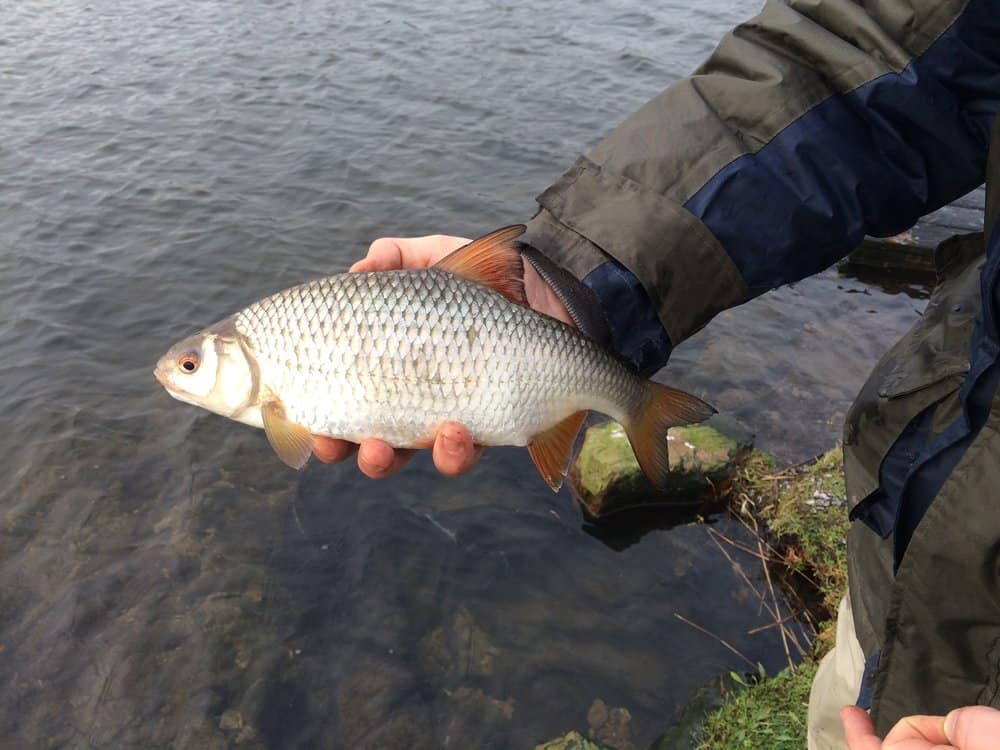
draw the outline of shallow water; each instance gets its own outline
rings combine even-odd
[[[704,57],[725,28],[755,11],[756,2],[567,4],[261,3],[60,1],[11,4],[0,30],[0,402],[6,428],[0,437],[0,736],[14,746],[520,748],[586,723],[595,698],[631,711],[631,743],[640,748],[669,726],[694,690],[714,675],[747,665],[674,615],[702,624],[771,670],[784,656],[774,630],[746,633],[769,619],[711,538],[711,529],[746,539],[730,520],[655,530],[619,552],[587,531],[568,494],[551,495],[522,449],[491,449],[472,475],[443,481],[422,456],[401,476],[376,484],[348,465],[290,472],[273,457],[261,433],[170,400],[150,376],[154,360],[174,340],[274,290],[348,266],[375,236],[443,232],[471,235],[531,216],[534,196],[621,118]],[[800,460],[834,443],[845,408],[874,359],[917,318],[920,291],[883,290],[828,272],[724,315],[679,349],[663,376],[742,419],[781,459]]]

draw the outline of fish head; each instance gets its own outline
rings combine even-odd
[[[184,339],[173,345],[158,361],[153,374],[173,398],[230,418],[253,423],[259,420],[259,371],[253,355],[231,321],[227,320]]]

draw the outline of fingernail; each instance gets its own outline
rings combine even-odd
[[[449,454],[455,456],[461,455],[463,452],[463,442],[447,432],[442,437],[442,442],[444,451]]]

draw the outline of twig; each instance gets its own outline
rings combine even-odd
[[[759,604],[770,613],[773,617],[777,618],[777,615],[771,611],[769,606],[765,600],[765,594],[756,587],[750,580],[741,566],[721,545],[717,539],[711,537],[713,542],[731,565],[738,576],[740,576],[746,586],[758,596]]]
[[[749,632],[756,632],[776,626],[780,627],[787,658],[789,654],[788,643],[789,639],[802,658],[806,653],[794,630],[786,628],[783,623],[798,616],[794,613],[782,618],[766,562],[776,559],[765,555],[761,548],[764,543],[759,534],[759,529],[754,518],[754,526],[744,523],[745,527],[754,534],[758,547],[757,551],[736,542],[715,529],[709,529],[713,541],[750,590],[757,594],[761,606],[773,618],[775,622]],[[744,572],[741,565],[720,545],[718,538],[760,560],[770,589],[773,606],[766,601],[766,593],[757,588]],[[809,625],[815,633],[816,628],[807,611],[802,610],[809,620]]]
[[[706,635],[713,638],[720,643],[731,652],[743,660],[753,669],[757,669],[757,664],[753,662],[747,657],[725,640],[703,627],[675,612],[674,616],[678,619]]]
[[[753,530],[759,553],[761,557],[766,580],[774,607],[772,613],[776,621],[780,619],[780,610],[769,567],[763,553],[763,542],[756,517],[750,516],[753,526]],[[793,631],[781,625],[780,632],[789,667],[794,670],[794,664],[791,658],[788,646],[789,639],[793,642],[801,657],[805,657],[805,652]]]
[[[767,559],[782,562],[794,573],[800,576],[816,588],[820,588],[820,584],[804,571],[799,569],[793,570],[783,562],[786,559],[776,549],[767,542],[763,541],[763,546],[773,555]],[[756,524],[756,519],[752,527],[742,515],[737,515],[737,520],[757,537],[760,538],[759,532],[759,528]],[[756,555],[752,550],[750,553]],[[754,517],[748,516],[752,519]]]
[[[780,612],[772,580],[769,571],[769,566],[765,560],[762,565],[774,608],[773,612],[776,618]],[[791,658],[788,643],[788,639],[785,626],[780,626],[779,631],[781,636],[783,648],[785,652],[789,668],[794,670],[795,666]],[[763,550],[759,535],[757,535],[757,544],[762,560],[763,558]]]
[[[719,538],[733,547],[755,557],[759,557],[763,561],[776,561],[781,558],[766,556],[761,556],[759,551],[734,540],[713,528],[708,527],[709,533]]]
[[[774,480],[790,478],[800,469],[809,465],[816,463],[824,454],[818,454],[813,457],[794,464],[789,465],[779,470],[777,474],[767,475],[759,478],[763,480]]]
[[[747,631],[748,635],[756,634],[775,627],[781,627],[785,623],[796,619],[799,615],[795,612],[790,612],[786,616],[774,622],[759,626],[758,626]]]

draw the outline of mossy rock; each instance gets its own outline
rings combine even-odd
[[[575,731],[571,731],[562,737],[535,746],[535,750],[607,750],[604,746],[589,740],[579,733]]]
[[[493,674],[495,661],[500,651],[492,642],[488,633],[477,626],[471,614],[464,606],[460,606],[450,619],[426,635],[418,644],[418,661],[425,674],[440,684],[452,684],[465,677],[487,677]]]
[[[570,471],[571,480],[581,504],[587,514],[596,519],[630,508],[653,505],[696,508],[727,493],[738,464],[753,450],[753,436],[743,427],[730,418],[716,416],[704,423],[672,428],[668,432],[670,467],[665,488],[659,491],[648,481],[638,464],[623,427],[614,421],[591,426],[585,433],[582,445]]]

